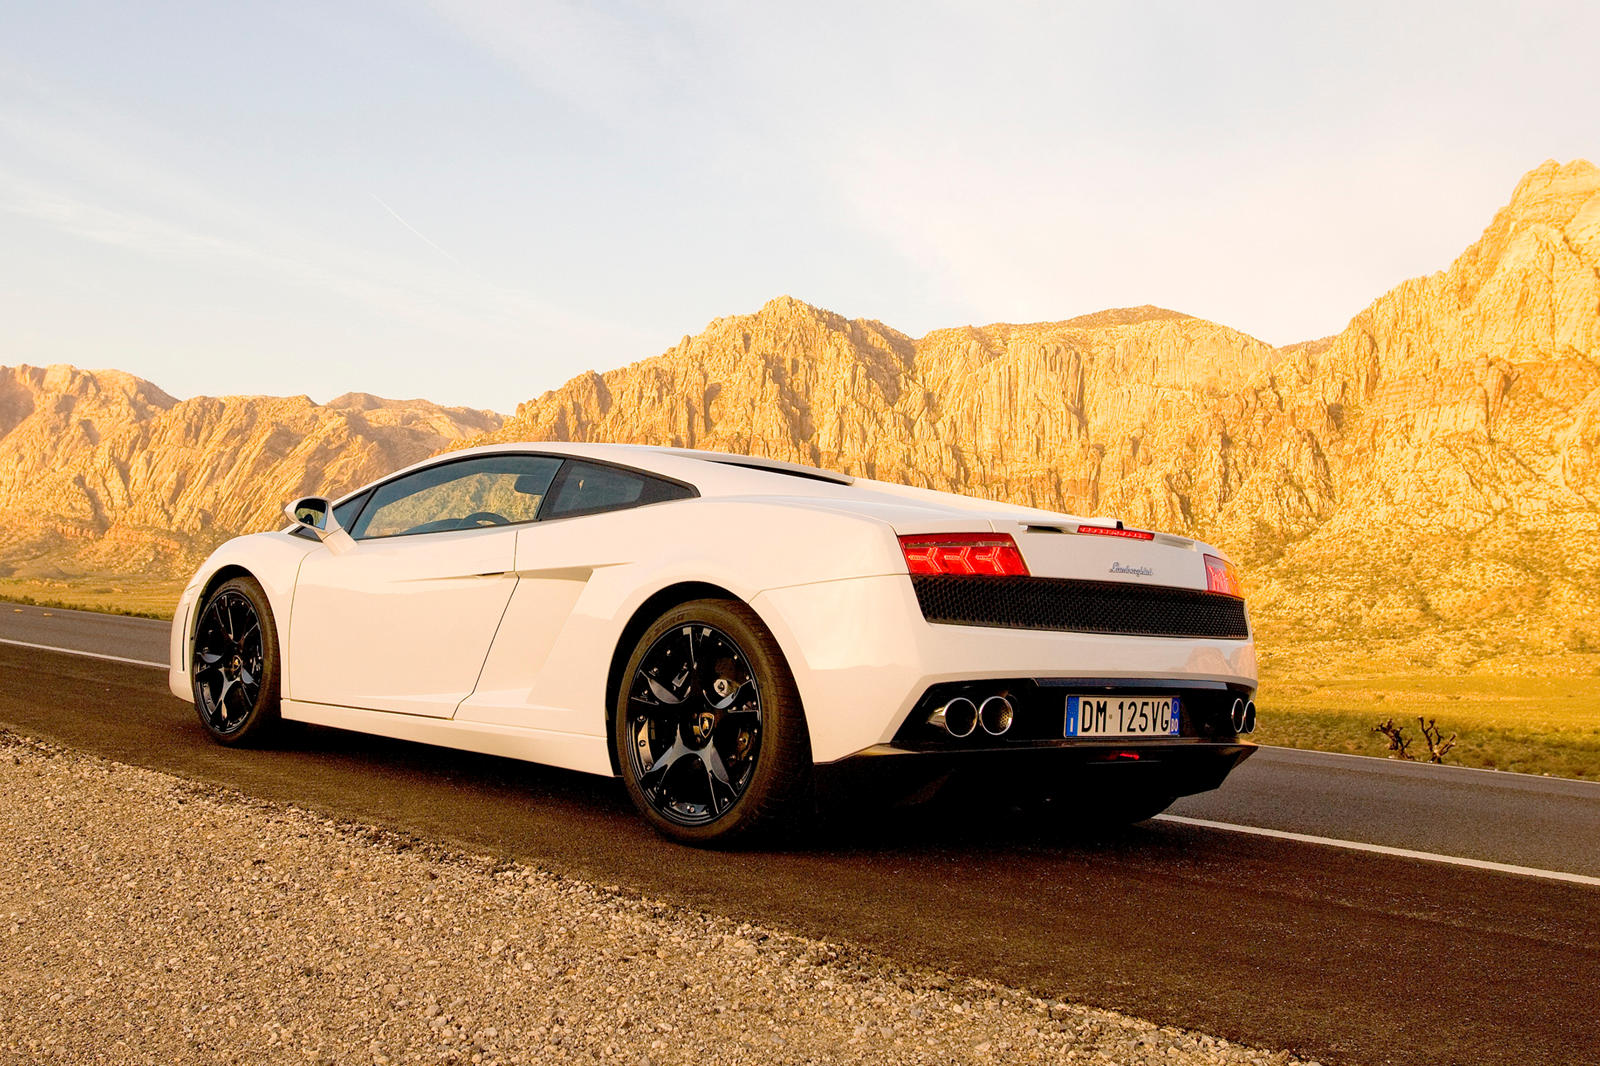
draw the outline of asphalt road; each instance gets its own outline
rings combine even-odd
[[[639,893],[868,948],[902,961],[995,980],[1337,1063],[1600,1063],[1600,887],[1159,821],[1088,841],[1014,818],[954,824],[930,812],[881,813],[828,824],[812,841],[779,852],[707,853],[666,844],[643,827],[614,782],[502,760],[318,729],[298,729],[268,750],[224,750],[206,740],[188,705],[171,697],[159,669],[20,647],[16,640],[153,662],[166,659],[164,622],[0,606],[0,725],[121,760],[513,857]],[[1245,764],[1219,792],[1183,802],[1180,815],[1582,874],[1600,872],[1600,786],[1450,768],[1430,768],[1268,749]]]
[[[165,621],[92,612],[28,606],[0,601],[0,641],[42,645],[163,664],[168,663],[170,624]]]

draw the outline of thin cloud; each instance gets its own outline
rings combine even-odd
[[[144,12],[108,41],[47,7],[0,33],[0,168],[8,173],[0,236],[41,255],[38,271],[14,265],[5,282],[38,295],[12,317],[34,349],[97,360],[109,337],[177,369],[237,340],[265,356],[259,378],[287,382],[342,373],[365,389],[402,375],[416,391],[479,390],[474,402],[512,403],[588,367],[603,369],[656,352],[709,319],[790,292],[915,333],[964,321],[1055,319],[1116,304],[1160,303],[1280,342],[1331,331],[1404,276],[1438,268],[1475,237],[1521,173],[1546,157],[1595,156],[1594,136],[1574,118],[1600,105],[1585,48],[1600,29],[1594,5],[1525,5],[1518,15],[1468,0],[1445,26],[1421,5],[1327,9],[1243,4],[977,6],[939,2],[910,8],[819,0],[807,5],[559,0],[412,0],[398,9],[334,3],[248,13],[229,5]],[[112,245],[179,266],[139,272]],[[93,323],[71,317],[86,291],[102,294]],[[216,285],[204,307],[190,291]]]
[[[385,201],[375,193],[371,193],[372,198],[396,221],[425,244],[457,266],[463,269],[469,269],[459,258],[439,245],[413,226],[397,212]]]
[[[374,192],[369,194],[393,218],[456,268],[445,274],[360,247],[330,241],[278,217],[260,214],[254,207],[112,143],[105,130],[137,128],[133,120],[68,101],[30,81],[34,101],[44,105],[31,114],[14,105],[0,111],[0,133],[12,142],[12,155],[33,159],[40,177],[11,170],[0,172],[0,210],[47,224],[76,237],[168,259],[223,261],[295,284],[341,294],[385,314],[431,323],[440,332],[467,336],[498,335],[508,340],[534,329],[617,337],[631,344],[642,340],[638,332],[577,314],[486,279],[410,224]],[[147,206],[137,208],[120,201],[137,201]]]
[[[419,293],[374,281],[312,260],[297,259],[135,212],[79,200],[0,172],[0,210],[48,225],[75,238],[121,248],[155,259],[229,266],[323,292],[334,292],[388,315],[430,322],[439,329],[479,332],[485,325],[480,317],[418,302]]]
[[[447,27],[512,67],[529,84],[593,118],[631,124],[642,114],[656,110],[670,94],[665,91],[680,81],[689,57],[678,45],[681,28],[664,6],[642,5],[618,9],[562,0],[526,3],[515,0],[430,0],[428,6]]]

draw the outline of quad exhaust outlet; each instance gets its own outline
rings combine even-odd
[[[927,719],[928,724],[945,731],[952,738],[963,739],[974,735],[981,726],[984,733],[993,737],[1003,736],[1009,732],[1015,720],[1015,709],[1009,698],[1002,693],[986,697],[979,702],[964,696],[953,697],[932,712]]]
[[[1254,731],[1256,723],[1256,706],[1252,700],[1240,698],[1234,700],[1230,714],[1231,725],[1236,733],[1243,734],[1248,734]]]
[[[1010,730],[1014,720],[1014,707],[1005,695],[995,695],[984,700],[978,707],[979,721],[984,731],[991,736],[1002,736]]]
[[[970,736],[978,728],[979,710],[972,700],[958,696],[950,700],[932,712],[928,720],[930,724],[943,729],[951,736],[959,739]]]

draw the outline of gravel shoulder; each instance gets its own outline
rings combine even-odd
[[[92,757],[0,730],[0,1005],[0,1058],[29,1063],[450,1063],[914,1063],[1289,1064],[1300,1059],[947,974],[906,969],[852,948],[734,922],[488,856],[466,854],[411,836],[348,822]]]

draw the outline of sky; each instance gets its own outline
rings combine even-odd
[[[1600,160],[1600,4],[838,3],[516,3],[509,0],[280,0],[258,3],[0,0],[0,362],[128,369],[176,395],[303,392],[322,402],[350,389],[506,411],[579,373],[657,355],[718,316],[752,311],[780,293],[918,335],[946,325],[1062,319],[1108,307],[1154,303],[1221,322],[1277,345],[1330,334],[1396,282],[1442,268],[1479,235],[1523,174],[1546,158]]]

